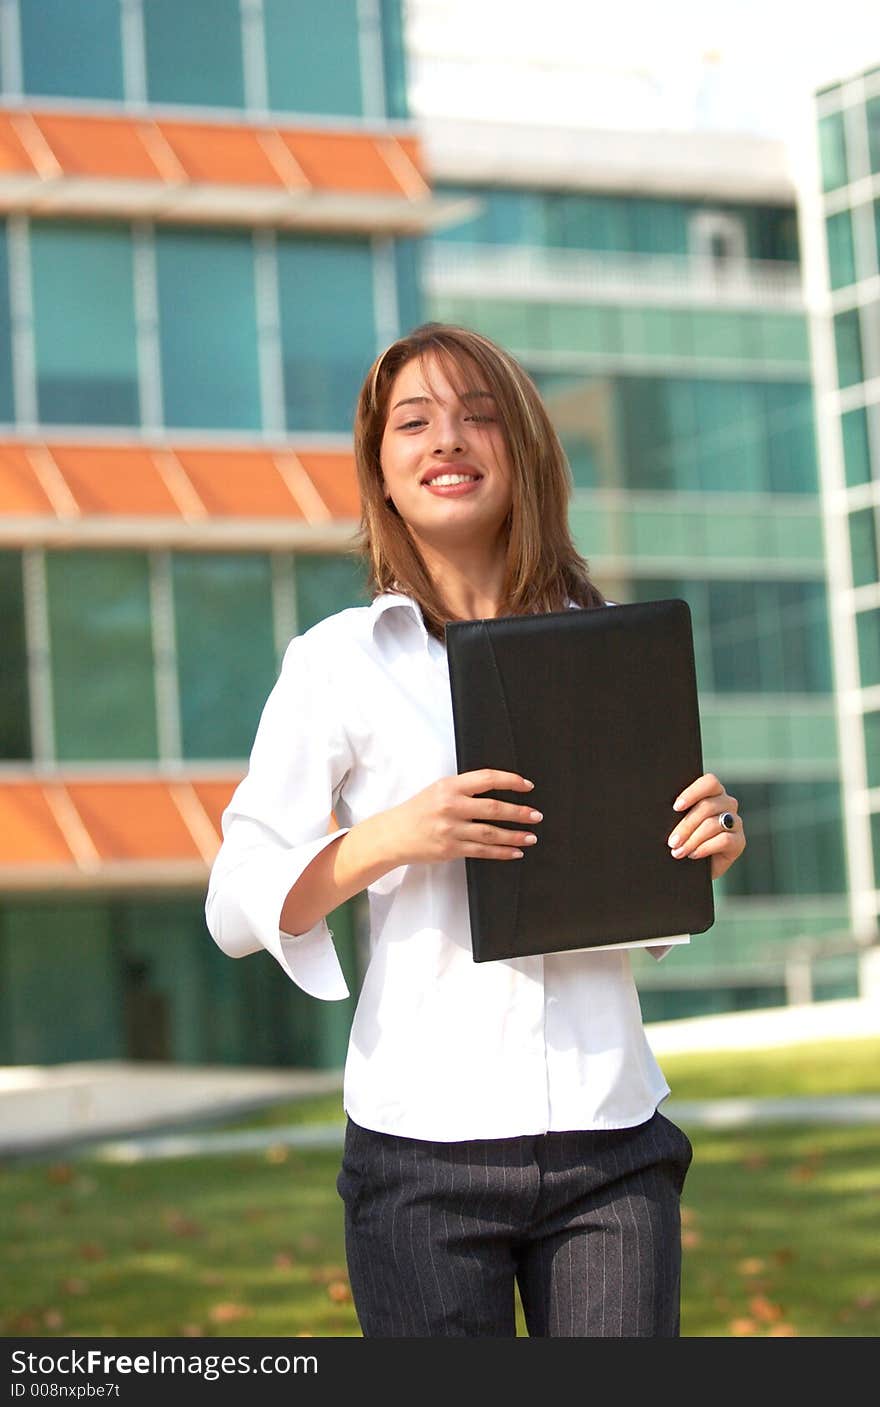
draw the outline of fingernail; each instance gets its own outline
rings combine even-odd
[[[680,797],[673,802],[673,809],[678,810],[683,809],[683,804]]]
[[[527,834],[524,839],[524,844],[529,845],[535,844],[537,841],[537,836],[532,834]]]
[[[680,847],[673,850],[672,855],[676,858],[680,857],[684,852],[684,847]]]
[[[514,858],[523,858],[524,852],[520,850],[515,850],[511,852]]]
[[[668,841],[668,845],[672,848],[679,846],[680,838],[677,833],[669,837]]]
[[[539,821],[543,819],[543,813],[536,810],[534,810],[529,813],[529,819],[535,821]]]
[[[534,783],[528,779],[522,778],[523,781],[526,786],[532,788],[534,787]]]

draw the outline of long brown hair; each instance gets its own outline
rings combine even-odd
[[[494,395],[505,434],[512,471],[512,494],[501,615],[515,615],[564,610],[569,599],[585,609],[605,605],[604,597],[590,579],[588,562],[577,553],[570,533],[567,514],[572,485],[569,464],[536,385],[516,360],[498,345],[472,329],[429,321],[393,343],[373,362],[358,396],[354,427],[354,449],[362,509],[360,527],[352,549],[368,562],[368,586],[373,594],[396,590],[417,600],[428,631],[442,641],[446,621],[454,619],[428,573],[422,557],[395,505],[384,496],[380,454],[392,384],[400,370],[410,361],[435,356],[460,398],[470,390],[488,390]]]

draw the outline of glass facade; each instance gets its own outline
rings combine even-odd
[[[308,116],[405,120],[408,115],[402,0],[327,0],[319,6],[308,0],[210,0],[124,0],[10,0],[18,8],[19,26],[7,25],[0,42],[17,42],[18,52],[6,71],[20,70],[23,95],[119,102],[145,100],[155,105],[242,113],[271,111],[282,122]]]
[[[33,336],[33,365],[21,347],[13,347],[6,224],[0,221],[0,316],[0,385],[0,422],[14,423],[15,356],[19,356],[21,380],[31,378],[40,421],[49,425],[138,426],[143,422],[142,388],[151,358],[142,348],[157,342],[163,422],[167,428],[248,431],[283,427],[292,432],[350,433],[358,388],[378,350],[380,313],[385,327],[390,310],[375,306],[380,263],[394,281],[401,330],[420,321],[419,255],[416,240],[388,241],[353,237],[281,235],[258,251],[251,231],[129,224],[41,219],[23,223],[31,288],[32,322],[19,319],[25,336]],[[277,289],[272,308],[257,321],[257,259],[267,265],[266,287]],[[271,410],[263,405],[263,378],[281,383],[283,404]],[[139,278],[147,294],[136,305],[134,269],[140,256]],[[157,324],[145,309],[156,306]]]
[[[743,230],[747,258],[796,262],[799,256],[796,218],[791,207],[753,207],[695,200],[679,200],[584,192],[462,185],[443,182],[436,187],[438,194],[458,198],[479,198],[481,209],[475,216],[437,232],[436,239],[447,241],[633,254],[686,255],[695,251],[694,219],[707,209],[735,219]]]
[[[122,101],[124,94],[120,0],[90,0],[84,5],[68,0],[18,0],[23,89],[26,94],[36,96],[87,98]]]
[[[24,597],[21,553],[14,551],[0,551],[0,635],[3,641],[3,667],[0,671],[0,760],[24,760],[31,756],[31,740],[28,661],[24,614]]]
[[[99,227],[70,222],[32,222],[29,237],[31,269],[38,412],[41,421],[53,424],[132,425],[140,419],[131,238],[126,227]]]

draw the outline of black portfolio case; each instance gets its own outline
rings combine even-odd
[[[710,859],[672,858],[666,839],[682,816],[671,805],[681,790],[704,772],[690,610],[685,600],[669,599],[588,609],[448,623],[446,633],[458,772],[490,768],[516,772],[535,782],[532,792],[493,791],[486,794],[542,810],[545,819],[531,828],[539,840],[517,860],[465,859],[473,957],[481,961],[630,943],[705,932],[715,922]]]

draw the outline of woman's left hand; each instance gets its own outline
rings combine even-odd
[[[673,804],[683,814],[667,840],[675,859],[711,857],[711,879],[715,880],[725,873],[745,849],[746,840],[742,821],[738,814],[738,800],[727,793],[722,783],[713,773],[703,775],[685,788]],[[721,826],[718,818],[726,812],[732,813],[736,821],[731,831]]]

